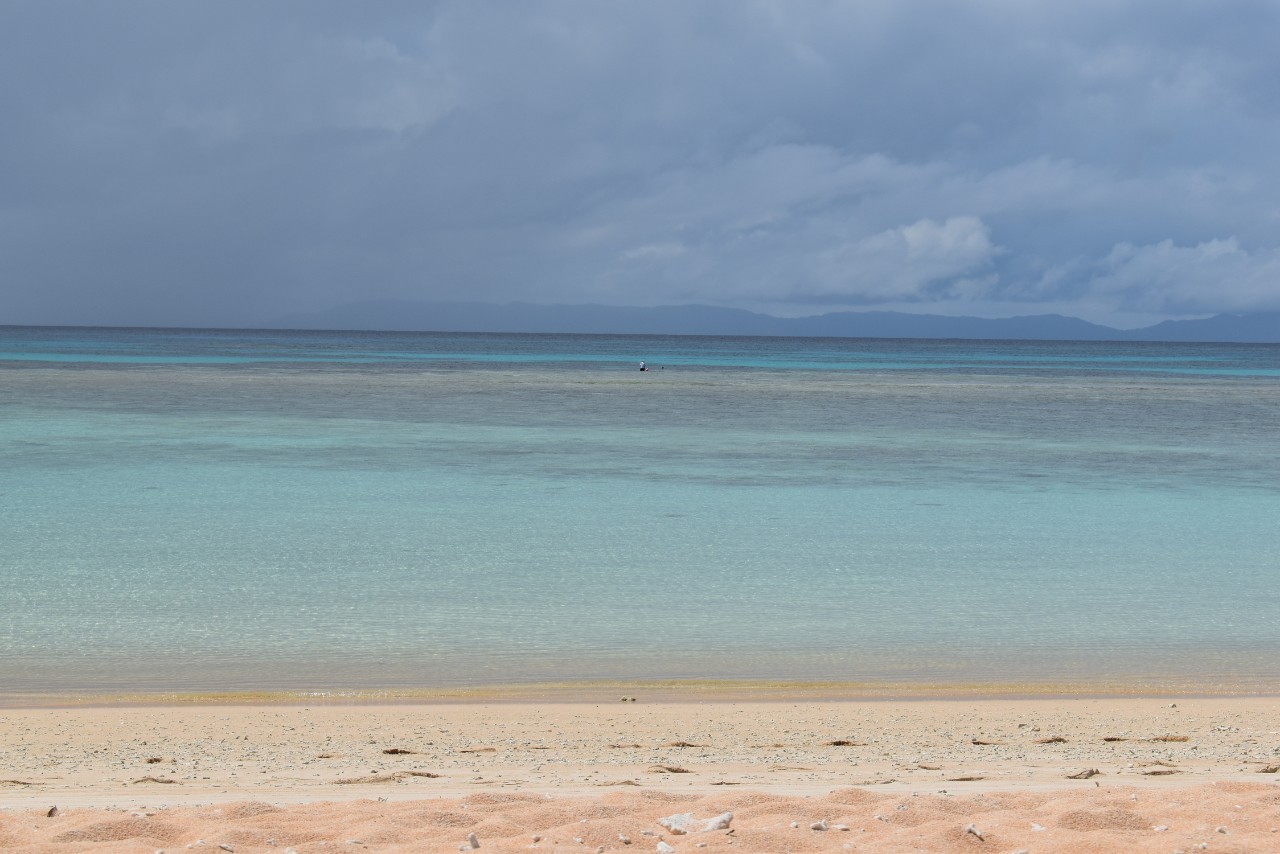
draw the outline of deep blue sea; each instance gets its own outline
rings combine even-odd
[[[1240,345],[14,328],[0,326],[0,692],[404,688],[547,680],[681,678],[1074,683],[1145,686],[1277,688],[1280,656],[1280,345]]]

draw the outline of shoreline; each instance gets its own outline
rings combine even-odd
[[[1121,681],[1074,682],[876,682],[685,679],[664,680],[601,680],[404,688],[338,688],[311,690],[224,690],[164,691],[73,690],[0,692],[0,710],[114,707],[197,706],[406,705],[513,704],[594,704],[619,701],[671,703],[858,702],[902,702],[980,700],[1211,699],[1280,697],[1280,684],[1272,681],[1207,683],[1194,680],[1156,680],[1138,685]]]

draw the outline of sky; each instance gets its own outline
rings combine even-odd
[[[0,323],[231,326],[370,299],[727,306],[784,316],[862,309],[995,317],[1056,312],[1128,328],[1167,319],[1280,308],[1280,2],[1161,0],[965,0],[956,2],[752,0],[525,2],[6,0],[0,3]]]

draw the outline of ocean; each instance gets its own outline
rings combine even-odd
[[[1280,651],[1280,345],[1245,345],[51,328],[0,327],[0,692],[327,691],[430,688],[564,680],[743,679],[966,685],[985,684],[1275,691]]]

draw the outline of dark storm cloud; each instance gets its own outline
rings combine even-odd
[[[1056,309],[1105,321],[1280,307],[1280,133],[1280,8],[1271,3],[776,2],[630,3],[122,3],[5,3],[0,16],[0,322],[235,323],[371,297],[627,303],[711,302],[788,314],[870,306],[1003,315]]]

